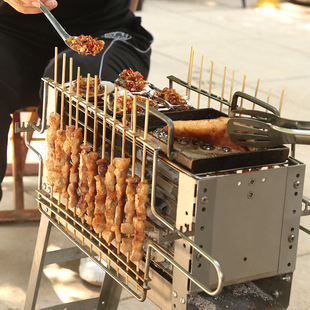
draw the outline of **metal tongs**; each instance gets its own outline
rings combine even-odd
[[[310,144],[310,122],[292,120],[281,118],[278,110],[272,106],[256,98],[242,92],[237,92],[233,95],[231,114],[235,113],[252,116],[250,118],[238,117],[234,117],[229,120],[227,124],[227,130],[232,140],[236,143],[242,146],[255,147],[259,148],[264,147],[272,147],[279,146],[283,144]],[[237,102],[239,96],[263,107],[272,112],[272,113],[254,110],[237,109]]]

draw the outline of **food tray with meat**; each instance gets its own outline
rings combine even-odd
[[[271,148],[251,149],[240,149],[230,146],[216,146],[198,138],[182,137],[182,135],[178,138],[174,138],[173,143],[174,161],[186,168],[192,173],[196,174],[216,171],[221,170],[236,169],[240,168],[278,163],[282,163],[287,160],[289,153],[289,149],[284,146]],[[149,122],[148,139],[161,147],[162,152],[169,156],[168,134],[163,130],[167,124],[161,117],[160,113],[169,118],[172,122],[177,121],[185,121],[190,126],[191,122],[196,132],[200,125],[202,131],[208,120],[213,120],[223,126],[220,122],[221,118],[229,119],[224,113],[211,108],[195,110],[171,111],[162,113],[160,112],[149,114]],[[144,120],[144,114],[137,116],[137,128],[143,128]],[[179,127],[185,124],[181,123],[174,128],[174,137],[176,137]],[[199,121],[194,123],[193,121]]]

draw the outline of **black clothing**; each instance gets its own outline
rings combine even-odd
[[[39,105],[41,101],[39,96],[41,77],[47,77],[54,78],[54,49],[56,45],[59,50],[58,76],[56,81],[61,82],[62,54],[66,52],[67,60],[67,76],[69,69],[69,58],[73,57],[73,75],[76,79],[77,66],[80,67],[82,76],[86,77],[89,72],[93,76],[97,75],[102,80],[114,81],[123,69],[131,68],[140,72],[146,80],[149,71],[151,50],[150,46],[153,39],[150,33],[143,28],[140,23],[140,19],[129,10],[130,0],[93,0],[89,1],[81,0],[58,0],[58,7],[51,11],[70,35],[91,35],[105,41],[104,50],[95,56],[88,56],[80,55],[67,47],[44,15],[40,14],[25,15],[17,12],[12,7],[0,0],[0,87],[0,145],[6,146],[9,127],[11,120],[10,113],[28,106]],[[5,174],[7,149],[3,147],[0,157],[0,185]]]

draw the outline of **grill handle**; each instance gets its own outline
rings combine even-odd
[[[183,233],[165,219],[158,214],[155,208],[156,192],[156,182],[158,158],[158,150],[155,150],[153,160],[152,178],[151,201],[151,208],[153,215],[171,230],[180,237],[191,245],[193,249],[197,251],[200,254],[213,265],[217,274],[218,279],[218,283],[216,289],[212,291],[197,280],[187,271],[175,261],[175,260],[165,253],[158,247],[153,244],[149,244],[147,251],[146,262],[145,275],[148,279],[148,273],[150,261],[151,248],[157,251],[165,258],[184,275],[203,290],[203,291],[212,296],[216,296],[220,294],[223,288],[224,275],[221,268],[220,263],[204,251],[189,238]]]
[[[169,160],[174,160],[176,157],[176,153],[173,149],[174,137],[174,128],[173,121],[168,117],[162,113],[150,106],[149,107],[149,112],[154,115],[161,120],[167,124],[168,130],[167,149],[167,156]],[[136,101],[137,105],[144,109],[145,110],[146,108],[146,104],[138,100]]]
[[[234,93],[232,100],[231,107],[231,111],[233,112],[237,112],[244,111],[237,107],[238,98],[242,98],[247,100],[264,108],[270,111],[274,114],[278,116],[280,116],[280,112],[273,106],[257,98],[243,92],[239,91],[238,91]]]

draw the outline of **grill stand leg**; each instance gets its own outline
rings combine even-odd
[[[85,257],[85,254],[76,247],[49,252],[47,250],[52,224],[47,217],[41,216],[40,224],[35,248],[34,255],[27,292],[24,310],[35,310],[40,284],[44,266],[48,264],[66,261],[79,258]],[[94,298],[87,300],[78,301],[64,305],[59,305],[46,308],[44,310],[63,310],[64,308],[68,310],[72,309],[77,310],[81,309],[86,310],[93,309],[97,305],[97,310],[117,310],[122,290],[121,286],[109,276],[106,274],[104,281],[101,287],[99,298]]]
[[[38,234],[34,255],[30,276],[25,303],[24,310],[34,310],[35,308],[41,278],[44,265],[45,257],[52,225],[49,220],[45,216],[41,216],[40,224]]]
[[[98,303],[97,310],[116,310],[118,307],[119,302],[121,293],[122,291],[122,287],[114,280],[109,276],[106,274],[104,278],[104,281],[102,285]]]

